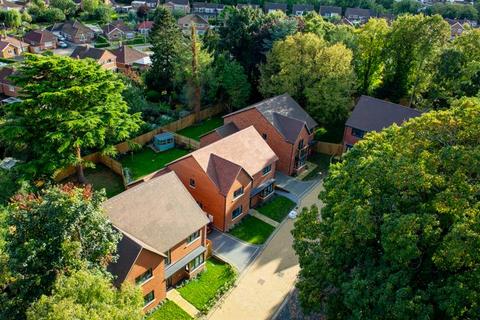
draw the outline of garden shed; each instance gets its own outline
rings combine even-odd
[[[174,134],[170,132],[165,132],[154,136],[153,141],[154,147],[159,151],[165,151],[175,147],[175,145]]]

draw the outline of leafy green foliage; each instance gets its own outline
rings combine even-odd
[[[352,65],[352,52],[342,44],[330,45],[320,37],[311,33],[302,34],[298,33],[293,36],[288,36],[285,40],[276,42],[267,57],[267,63],[261,67],[260,90],[265,97],[281,94],[287,92],[306,109],[313,118],[323,124],[345,119],[351,105],[351,96],[354,85],[354,75]]]
[[[82,60],[56,56],[28,55],[19,69],[18,75],[13,79],[22,89],[22,102],[5,106],[5,121],[0,127],[0,133],[3,141],[12,148],[28,156],[28,161],[22,166],[34,176],[50,176],[57,170],[70,165],[81,167],[80,151],[85,148],[96,148],[113,152],[112,144],[127,139],[130,135],[138,130],[141,122],[139,114],[130,115],[126,104],[120,95],[124,87],[122,81],[114,74],[103,69],[93,60]]]
[[[438,56],[450,37],[450,26],[438,15],[429,17],[421,15],[404,15],[399,17],[393,22],[391,31],[388,36],[385,48],[385,66],[384,79],[379,91],[379,95],[390,99],[396,101],[406,97],[410,97],[410,103],[414,103],[420,94],[427,90],[431,80],[431,76],[436,64]]]
[[[8,230],[6,237],[5,249],[8,255],[8,268],[14,280],[8,284],[8,291],[4,292],[8,300],[4,305],[2,318],[8,319],[15,318],[17,313],[22,314],[27,306],[44,294],[48,295],[58,274],[63,273],[67,274],[85,267],[103,271],[107,264],[115,259],[116,246],[121,236],[113,227],[104,213],[102,206],[105,197],[103,193],[93,193],[90,188],[77,188],[72,185],[47,187],[38,195],[33,194],[19,195],[8,205],[6,223]]]
[[[57,280],[50,296],[44,295],[27,310],[27,320],[52,320],[75,319],[83,320],[106,319],[124,319],[139,320],[143,319],[142,306],[143,308],[143,300],[140,288],[132,286],[126,282],[119,291],[112,286],[110,279],[101,273],[84,270],[74,272],[71,276],[61,275]]]
[[[478,305],[480,288],[480,257],[478,249],[480,236],[480,204],[478,192],[480,185],[480,99],[463,99],[447,111],[431,112],[408,122],[401,127],[393,126],[379,133],[370,133],[345,155],[342,162],[331,166],[329,175],[324,182],[325,190],[320,196],[325,205],[319,215],[318,208],[304,209],[296,222],[293,233],[295,250],[298,255],[301,268],[298,284],[302,304],[307,311],[322,311],[331,319],[476,319],[480,317]]]
[[[53,7],[49,7],[46,5],[44,0],[37,0],[28,7],[28,14],[30,14],[34,22],[47,22],[51,23],[65,21],[66,17],[64,13],[61,9]]]
[[[77,7],[74,1],[70,0],[51,0],[49,3],[50,7],[57,8],[61,10],[65,16],[69,17],[75,14]]]
[[[0,10],[0,22],[4,24],[6,28],[17,28],[21,26],[22,21],[22,17],[19,11],[15,10]]]

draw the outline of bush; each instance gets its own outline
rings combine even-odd
[[[148,90],[145,95],[147,100],[153,102],[159,102],[161,99],[161,94],[158,92],[154,90]]]

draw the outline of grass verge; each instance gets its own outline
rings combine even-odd
[[[247,215],[240,223],[236,225],[233,229],[228,232],[235,237],[246,242],[257,245],[263,244],[268,238],[275,228],[269,224],[268,224],[253,216]]]
[[[257,208],[255,209],[262,214],[278,222],[282,222],[283,220],[288,214],[296,205],[293,201],[285,197],[281,196],[274,196],[274,198]]]
[[[187,282],[181,287],[177,289],[183,298],[189,302],[201,312],[206,313],[218,300],[234,283],[237,276],[236,271],[229,265],[216,259],[212,258],[206,261],[205,270],[195,278]]]

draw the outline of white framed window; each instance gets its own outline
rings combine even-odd
[[[271,172],[272,165],[270,165],[266,166],[266,167],[262,169],[262,175],[265,175],[269,173],[270,172]]]
[[[197,230],[186,239],[187,243],[188,244],[189,244],[200,238],[200,230]]]
[[[241,205],[238,207],[233,211],[232,212],[232,220],[236,219],[236,218],[242,214],[243,210],[243,206]]]

